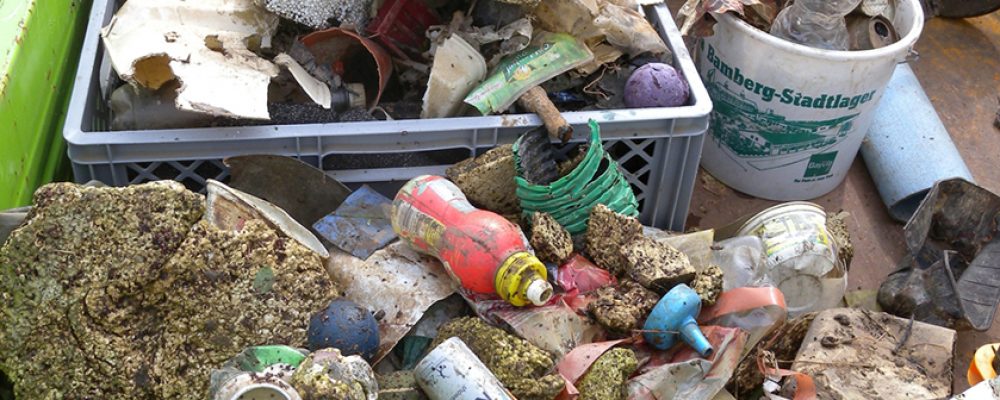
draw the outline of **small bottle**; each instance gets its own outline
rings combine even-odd
[[[531,304],[543,305],[551,298],[553,290],[547,279],[545,265],[532,254],[527,240],[519,227],[495,213],[473,207],[458,187],[443,177],[423,175],[410,180],[398,193],[393,203],[391,220],[395,232],[414,249],[433,256],[441,261],[451,276],[465,288],[476,293],[495,293],[515,306]]]
[[[844,17],[857,7],[861,0],[797,0],[790,6],[781,11],[776,18],[770,30],[771,35],[793,42],[816,48],[841,51],[848,50],[849,37]]]

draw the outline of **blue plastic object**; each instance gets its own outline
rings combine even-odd
[[[343,356],[360,355],[370,362],[375,355],[379,345],[379,338],[378,325],[370,312],[352,301],[344,299],[334,299],[326,309],[318,313],[311,318],[307,334],[308,348],[313,351],[329,348],[337,348]]]
[[[643,335],[647,343],[660,350],[666,350],[670,348],[676,343],[678,336],[705,358],[713,353],[713,348],[701,331],[695,320],[701,309],[701,300],[697,293],[685,284],[679,284],[672,289],[660,299],[645,322]]]
[[[367,185],[363,185],[344,200],[342,204],[332,213],[316,222],[313,227],[322,237],[339,248],[361,259],[367,259],[372,253],[386,245],[397,237],[392,228],[389,213],[391,206],[391,200],[371,188]]]
[[[882,98],[866,138],[861,147],[861,153],[879,193],[893,218],[902,222],[908,221],[936,181],[952,178],[961,178],[974,183],[972,175],[911,68],[906,64],[900,64],[896,69]]]

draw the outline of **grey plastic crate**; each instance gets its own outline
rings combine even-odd
[[[95,179],[116,187],[161,179],[175,179],[198,191],[203,190],[206,179],[227,180],[228,172],[221,160],[230,156],[250,154],[276,154],[296,157],[323,170],[346,184],[369,183],[390,195],[404,181],[421,174],[442,174],[449,165],[500,144],[511,143],[522,133],[542,123],[534,114],[433,119],[294,125],[277,125],[138,131],[109,131],[110,112],[106,103],[117,80],[99,37],[100,28],[108,23],[121,0],[95,0],[92,10],[64,130],[69,155],[77,182]],[[692,94],[690,104],[682,107],[570,112],[563,114],[576,131],[574,141],[582,141],[589,136],[587,121],[593,119],[600,123],[605,147],[620,162],[639,199],[641,219],[645,224],[677,230],[683,230],[712,104],[666,6],[646,6],[644,12],[673,51],[675,64],[689,80]]]

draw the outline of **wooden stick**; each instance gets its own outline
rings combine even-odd
[[[550,136],[559,139],[565,144],[572,137],[573,129],[563,117],[542,88],[537,86],[532,88],[522,95],[518,100],[518,104],[529,111],[537,114],[542,120]]]

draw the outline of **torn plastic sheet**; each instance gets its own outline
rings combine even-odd
[[[332,213],[322,218],[313,225],[313,229],[329,242],[361,259],[366,259],[377,250],[385,246],[397,237],[393,229],[389,218],[392,201],[376,191],[367,185],[364,185],[353,193]]]
[[[655,29],[638,11],[607,0],[547,0],[534,9],[534,13],[540,28],[553,32],[567,32],[591,46],[604,40],[633,57],[647,52],[668,59],[669,50]]]
[[[711,400],[721,391],[732,376],[740,360],[747,337],[747,333],[739,329],[713,326],[702,326],[701,329],[715,350],[709,359],[702,358],[690,347],[684,346],[675,353],[654,353],[649,363],[641,367],[639,374],[631,379],[628,386],[629,400],[664,400],[668,399],[687,400]]]
[[[688,0],[677,12],[677,20],[683,22],[680,28],[681,34],[685,36],[703,37],[711,35],[715,20],[711,14],[720,14],[728,12],[734,12],[749,23],[768,33],[770,26],[780,9],[782,4],[788,2],[784,0]]]
[[[419,321],[426,310],[436,302],[454,293],[455,285],[441,263],[433,258],[416,253],[406,243],[396,242],[374,253],[365,261],[334,248],[327,266],[332,278],[342,286],[345,298],[367,308],[377,316],[379,326],[380,342],[377,354],[371,364],[375,364],[389,353],[396,344]]]
[[[268,48],[279,21],[278,17],[255,5],[253,0],[204,0],[195,2],[180,0],[128,0],[100,33],[114,68],[122,79],[134,84],[155,90],[175,78],[182,82],[176,101],[179,109],[221,116],[269,120],[267,105],[268,86],[272,77],[279,72],[275,65],[253,53],[247,46]]]

